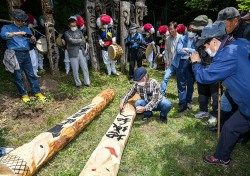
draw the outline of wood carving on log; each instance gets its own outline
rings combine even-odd
[[[125,73],[124,72],[126,71],[126,67],[128,54],[128,49],[125,45],[125,43],[124,41],[128,34],[128,28],[130,24],[130,3],[126,1],[120,1],[120,44],[124,52],[124,53],[121,58],[120,61],[121,68],[121,72]]]
[[[91,60],[92,66],[94,71],[98,71],[100,70],[99,61],[97,57],[98,50],[97,45],[98,41],[98,37],[96,31],[96,22],[95,5],[95,1],[86,0],[85,2],[85,6],[86,20],[88,23],[87,27],[87,31],[89,42],[89,47],[91,56]]]
[[[120,18],[119,20],[120,12],[120,0],[113,0],[112,8],[111,13],[112,11],[113,25],[113,32],[115,37],[116,35],[116,39],[119,44],[120,42],[120,35],[117,34],[120,34],[119,27],[119,22]]]
[[[131,131],[134,119],[135,119],[136,113],[134,106],[134,102],[140,98],[137,93],[125,106],[124,110],[117,115],[113,123],[106,133],[103,137],[99,144],[90,157],[80,175],[81,176],[95,176],[99,175],[106,176],[116,176],[118,172],[121,158],[124,149],[129,137],[130,131]]]
[[[45,132],[39,135],[30,142],[18,148],[6,155],[0,158],[0,175],[5,174],[9,176],[28,176],[32,175],[40,168],[56,153],[61,149],[68,143],[89,123],[100,113],[109,102],[111,102],[115,95],[115,94],[113,89],[107,89],[99,94],[93,99],[91,104],[83,108],[75,114],[71,116],[64,121]]]
[[[145,5],[145,1],[147,0],[137,0],[135,4],[136,8],[136,15],[135,13],[136,17],[136,24],[140,26],[140,27],[143,26],[143,17],[147,15],[147,6]]]
[[[58,73],[59,69],[58,68],[58,63],[59,59],[58,54],[56,51],[58,49],[56,44],[55,35],[54,22],[53,15],[54,11],[51,5],[51,4],[50,0],[41,0],[42,10],[43,11],[44,23],[46,37],[47,43],[48,53],[47,55],[49,60],[51,72],[53,74]]]
[[[131,3],[130,6],[130,25],[132,23],[136,23],[136,19],[135,21],[136,18],[136,14],[135,16],[136,12],[136,8],[135,5]]]

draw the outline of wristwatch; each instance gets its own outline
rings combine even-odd
[[[194,65],[198,63],[199,64],[201,63],[197,61],[195,61],[191,63],[193,64],[191,65]]]

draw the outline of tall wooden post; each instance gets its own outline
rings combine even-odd
[[[143,26],[143,17],[146,16],[147,16],[147,6],[145,5],[145,1],[147,0],[136,0],[135,7],[136,5],[136,15],[135,13],[136,18],[135,20],[136,24],[140,26],[140,27]]]
[[[121,72],[125,73],[124,72],[126,71],[126,67],[128,54],[128,50],[126,46],[124,41],[128,34],[128,27],[130,23],[130,2],[124,1],[120,1],[120,44],[122,48],[124,53],[121,58],[120,61],[121,68]]]
[[[90,49],[91,59],[92,66],[94,71],[98,71],[100,70],[99,61],[97,57],[98,48],[97,47],[98,38],[96,32],[96,23],[95,6],[95,0],[87,0],[85,1],[85,5],[86,21],[88,22],[87,26],[87,30],[89,45]]]
[[[49,60],[50,65],[51,73],[54,74],[58,73],[59,69],[58,68],[58,62],[59,58],[56,51],[57,48],[55,40],[55,33],[53,15],[53,11],[50,0],[41,0],[42,9],[43,13],[45,27],[45,31],[47,42],[48,53],[47,56]]]
[[[9,13],[13,11],[14,9],[19,8],[20,8],[20,4],[21,6],[20,1],[21,0],[6,0],[7,2],[8,9]],[[12,18],[11,16],[10,19]]]

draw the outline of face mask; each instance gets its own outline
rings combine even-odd
[[[108,25],[106,24],[102,26],[106,29],[108,28]]]
[[[30,28],[33,28],[34,25],[32,24],[28,24],[29,29]]]
[[[188,37],[190,38],[194,38],[196,34],[197,33],[189,32],[188,33]]]
[[[138,84],[137,82],[138,86],[144,87],[145,86],[145,82],[138,82]]]
[[[210,57],[214,57],[216,53],[217,52],[213,53],[210,48],[210,47],[206,50],[205,50]]]
[[[77,29],[77,27],[70,27],[70,28],[72,31],[76,31]]]

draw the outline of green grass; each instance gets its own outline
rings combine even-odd
[[[243,145],[237,144],[232,154],[232,163],[230,167],[226,169],[218,166],[214,166],[206,164],[202,161],[203,156],[209,154],[213,154],[217,143],[217,134],[206,131],[207,123],[207,119],[198,120],[194,118],[194,114],[199,111],[198,107],[197,90],[194,94],[193,101],[194,106],[192,111],[187,111],[181,115],[177,112],[178,106],[178,98],[175,77],[170,80],[166,95],[173,103],[173,107],[168,116],[168,124],[161,124],[159,120],[159,113],[155,112],[152,119],[148,122],[141,121],[141,114],[136,117],[129,139],[123,154],[118,175],[123,176],[180,176],[184,175],[192,176],[209,175],[207,176],[222,175],[234,175],[245,176],[250,175],[250,171],[249,167],[250,163],[250,143]],[[20,109],[30,107],[42,106],[44,110],[43,116],[38,118],[22,118],[13,120],[10,116],[0,116],[0,120],[6,119],[4,122],[0,121],[0,145],[16,147],[20,146],[30,141],[36,136],[52,127],[77,111],[82,107],[89,104],[94,97],[103,90],[107,88],[114,88],[116,92],[116,97],[102,112],[96,119],[92,122],[77,136],[36,173],[37,176],[78,176],[92,153],[112,123],[118,112],[119,103],[124,94],[128,91],[131,86],[128,81],[127,76],[123,75],[117,77],[113,76],[109,77],[106,75],[106,71],[103,67],[100,73],[90,73],[91,86],[80,89],[75,88],[72,74],[66,75],[62,72],[55,80],[59,81],[60,87],[57,93],[45,92],[48,98],[47,102],[41,105],[37,100],[28,105],[24,105],[17,97],[15,86],[10,82],[11,76],[0,68],[1,77],[0,90],[0,94],[7,95],[12,95],[16,104]],[[163,70],[150,70],[148,69],[150,76],[156,79],[160,82],[163,76]]]

